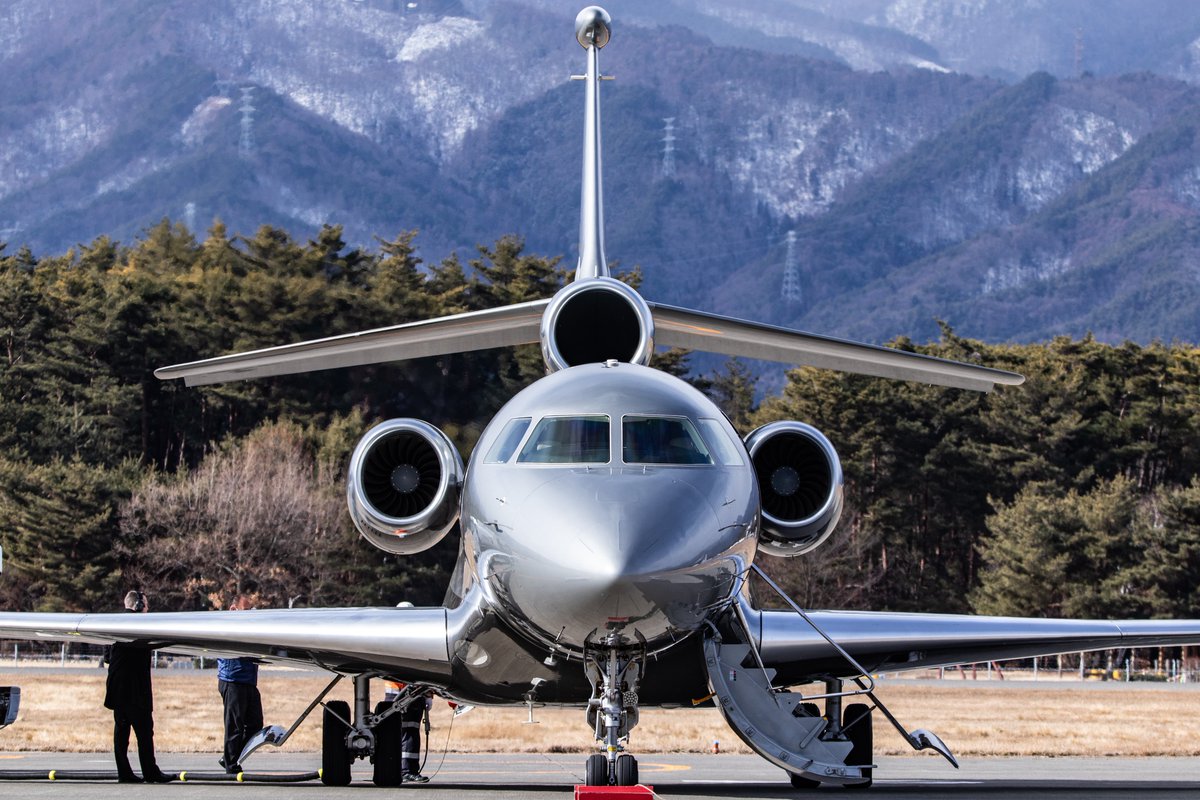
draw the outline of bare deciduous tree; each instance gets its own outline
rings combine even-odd
[[[158,476],[150,479],[136,492],[122,511],[123,554],[129,563],[126,575],[160,597],[159,608],[225,607],[233,597],[248,595],[261,606],[286,607],[298,594],[315,603],[320,585],[328,585],[330,558],[349,538],[343,500],[330,481],[323,480],[299,428],[282,422],[262,426],[245,439],[214,450],[196,470],[178,477]]]

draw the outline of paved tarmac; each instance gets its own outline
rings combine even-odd
[[[331,789],[316,781],[282,784],[196,782],[201,773],[216,774],[212,755],[162,754],[159,760],[164,770],[192,772],[187,782],[161,786],[117,785],[114,780],[4,780],[5,773],[17,770],[101,771],[113,776],[110,756],[102,754],[0,753],[0,797],[64,797],[109,800],[170,796],[223,800],[227,798],[366,797],[373,793],[401,791],[432,800],[547,800],[573,797],[573,787],[582,781],[583,754],[450,754],[439,767],[439,755],[431,755],[424,771],[433,778],[429,784],[388,790],[372,787],[369,763],[357,762],[351,787]],[[957,771],[935,756],[880,758],[871,795],[926,797],[950,800],[981,797],[1027,800],[1032,797],[1073,798],[1195,798],[1200,796],[1200,758],[965,758]],[[640,758],[640,777],[661,797],[703,800],[714,798],[791,798],[814,791],[793,790],[782,772],[753,755],[655,755]],[[314,753],[259,753],[248,774],[312,773],[320,758]],[[818,790],[822,795],[843,790],[827,788]]]

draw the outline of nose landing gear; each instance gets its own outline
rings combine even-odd
[[[638,690],[645,660],[645,650],[630,652],[619,648],[616,640],[608,640],[600,650],[585,652],[585,670],[593,688],[593,694],[588,707],[587,718],[594,731],[596,740],[604,743],[606,752],[590,755],[585,765],[585,783],[589,786],[635,786],[639,781],[637,760],[630,754],[623,752],[630,731],[638,722]]]

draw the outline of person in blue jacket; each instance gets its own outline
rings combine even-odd
[[[264,727],[261,696],[257,687],[258,663],[254,658],[218,658],[218,686],[224,709],[224,754],[219,762],[228,774],[236,774],[243,771],[239,761],[240,755],[247,742]],[[243,610],[249,607],[248,601],[242,596],[232,603],[229,610]]]

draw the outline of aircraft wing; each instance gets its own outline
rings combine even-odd
[[[726,355],[811,366],[870,376],[914,381],[980,391],[989,391],[997,384],[1019,386],[1025,379],[1016,373],[873,345],[701,312],[683,308],[651,303],[656,344],[718,353]]]
[[[465,313],[349,334],[222,356],[157,369],[154,374],[161,379],[183,378],[188,386],[217,383],[448,354],[538,342],[542,314],[549,300],[538,300],[499,308]]]
[[[333,608],[157,613],[0,613],[0,639],[102,643],[136,642],[158,649],[210,657],[251,656],[270,662],[319,667],[337,672],[390,671],[408,681],[446,686],[450,672],[445,608],[431,608]]]
[[[870,672],[906,670],[1106,649],[1200,644],[1200,620],[1133,620],[1123,621],[1046,619],[882,612],[822,611],[808,613],[814,622]],[[855,672],[798,613],[770,610],[746,614],[752,632],[759,640],[764,664],[779,671],[778,685],[826,672],[848,677]]]

